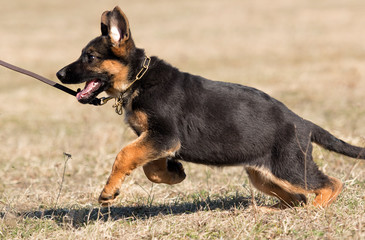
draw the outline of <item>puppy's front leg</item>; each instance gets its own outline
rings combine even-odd
[[[119,195],[119,189],[124,180],[125,176],[128,175],[136,168],[144,165],[155,160],[172,156],[178,151],[181,145],[179,141],[173,140],[169,140],[169,138],[165,138],[166,140],[166,145],[159,143],[157,148],[155,143],[154,145],[153,137],[150,137],[147,132],[144,132],[134,141],[122,149],[117,156],[113,165],[112,171],[104,188],[99,197],[99,202],[103,205],[107,205],[111,204],[114,199]]]
[[[103,205],[107,205],[111,203],[119,194],[119,189],[124,180],[125,176],[128,175],[136,168],[158,158],[159,154],[158,150],[154,149],[146,133],[142,133],[136,140],[129,144],[120,151],[115,160],[112,169],[112,171],[104,188],[100,195],[99,199],[99,203]]]
[[[171,184],[176,184],[181,182],[185,179],[186,175],[184,171],[184,169],[181,163],[176,160],[167,160],[166,158],[162,158],[162,159],[155,160],[144,165],[143,168],[145,174],[149,180],[155,183],[163,183],[173,185]]]

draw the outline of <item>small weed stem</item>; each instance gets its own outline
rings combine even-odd
[[[63,155],[65,160],[64,165],[63,173],[62,175],[62,179],[60,185],[59,191],[55,202],[54,207],[55,208],[57,207],[58,201],[59,200],[63,185],[65,174],[67,163],[69,159],[73,159],[72,158],[71,154],[65,153],[64,151]]]

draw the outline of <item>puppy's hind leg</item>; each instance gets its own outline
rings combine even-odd
[[[247,166],[246,171],[252,184],[259,190],[271,196],[277,197],[280,202],[270,208],[277,209],[286,209],[284,208],[299,206],[307,203],[307,199],[305,195],[298,193],[293,192],[276,183],[281,181],[277,179],[267,170],[259,169],[248,167]],[[278,180],[275,182],[273,180]]]
[[[334,201],[335,201],[338,196],[342,190],[343,186],[342,182],[338,179],[333,177],[327,177],[329,178],[328,182],[324,185],[324,187],[314,190],[314,192],[316,196],[313,202],[313,205],[316,206],[326,207]]]

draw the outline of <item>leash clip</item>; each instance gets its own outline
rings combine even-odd
[[[101,106],[106,104],[109,100],[113,99],[113,97],[103,97],[101,98],[100,99],[100,104],[99,105]]]
[[[117,98],[115,98],[115,102],[113,106],[111,107],[115,108],[115,112],[119,115],[122,115],[123,113],[123,101],[121,96]]]
[[[111,106],[116,109],[115,110],[115,111],[118,115],[122,115],[123,113],[123,101],[121,96],[117,98],[111,97],[103,97],[99,99],[99,101],[98,105],[100,106],[104,105],[110,100],[114,98],[115,99],[115,103]]]

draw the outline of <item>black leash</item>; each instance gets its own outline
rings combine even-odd
[[[71,95],[76,96],[77,92],[73,90],[62,85],[52,81],[44,77],[32,72],[19,67],[13,65],[8,63],[1,60],[0,61],[0,65],[7,68],[20,73],[23,74],[27,75],[43,82],[58,89],[67,93]],[[106,99],[107,98],[100,98],[102,99],[96,98],[89,104],[98,105],[103,105],[107,102]]]

